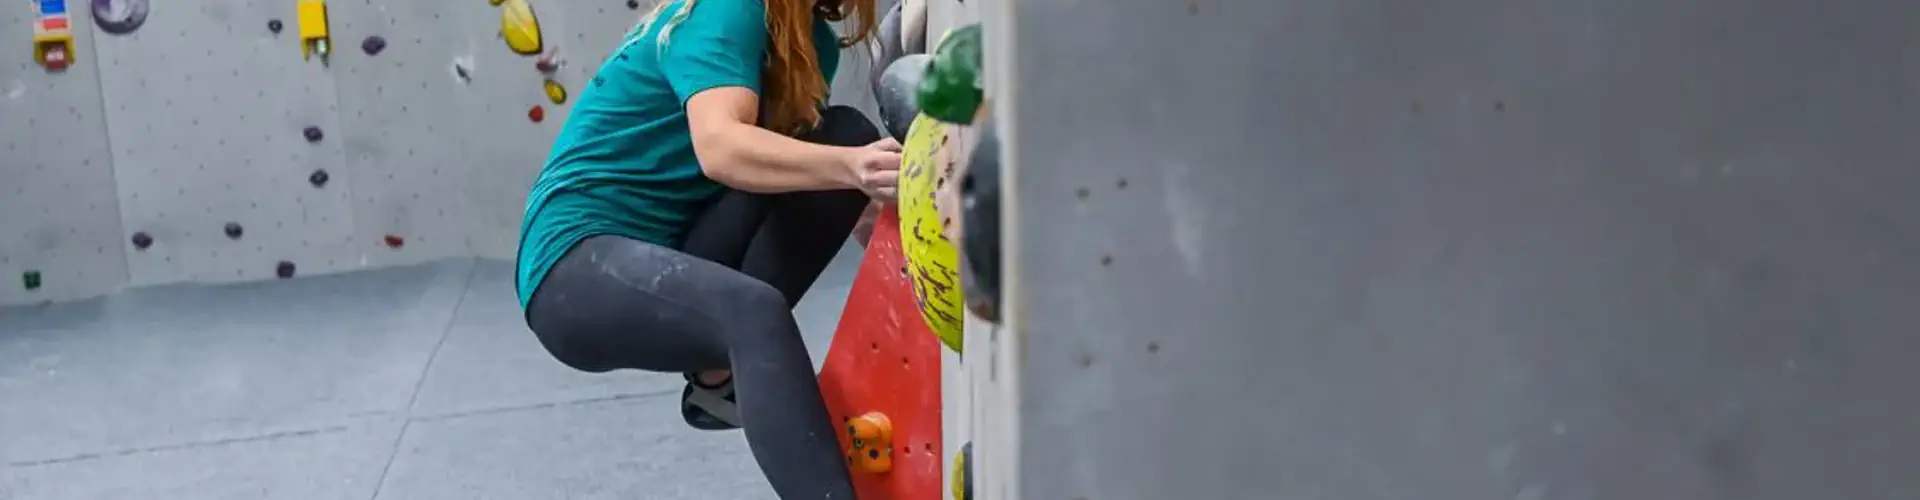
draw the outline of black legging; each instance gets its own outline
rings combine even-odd
[[[698,219],[680,250],[615,236],[593,236],[567,251],[532,296],[527,313],[530,328],[557,360],[588,373],[630,368],[676,374],[731,369],[745,435],[755,458],[776,493],[783,499],[854,499],[851,480],[807,350],[791,310],[842,247],[869,200],[859,191],[802,192],[764,195],[730,190]],[[881,138],[879,131],[855,109],[837,106],[826,110],[819,130],[801,139],[829,145],[861,146]]]

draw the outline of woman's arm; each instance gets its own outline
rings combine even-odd
[[[859,188],[860,182],[856,167],[858,149],[806,143],[753,125],[759,110],[758,96],[746,87],[717,87],[696,93],[685,103],[695,153],[705,174],[716,181],[744,191],[766,193]]]

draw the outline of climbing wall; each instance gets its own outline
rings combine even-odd
[[[72,12],[80,39],[76,66],[53,76],[28,62],[26,50],[6,52],[0,70],[0,141],[9,149],[0,167],[13,180],[0,191],[0,304],[83,298],[131,284],[244,281],[406,264],[457,256],[514,257],[525,195],[582,84],[652,2],[530,0],[547,46],[563,62],[552,78],[569,93],[561,105],[549,101],[535,57],[514,54],[501,39],[501,9],[484,2],[329,1],[332,52],[326,60],[303,60],[293,0],[212,0],[187,4],[157,3],[143,25],[128,35],[96,35],[84,12]],[[833,99],[871,110],[862,49],[845,53]],[[0,9],[0,34],[19,40],[30,38],[31,7]],[[30,291],[20,279],[36,271],[40,286]],[[529,119],[536,105],[543,119]]]
[[[16,4],[0,11],[0,37],[9,47],[0,51],[0,180],[0,257],[0,305],[81,298],[120,286],[127,280],[127,266],[121,245],[120,214],[114,188],[112,156],[105,139],[106,121],[101,108],[99,74],[92,62],[94,36],[83,12],[75,12],[77,64],[63,72],[49,73],[33,62],[24,45],[31,38],[32,12]],[[36,272],[39,279],[38,287],[27,286]]]
[[[96,38],[98,61],[123,227],[122,245],[132,245],[134,233],[151,237],[151,246],[126,252],[132,285],[187,281],[218,282],[273,278],[285,261],[305,273],[336,271],[359,266],[361,243],[355,241],[346,180],[351,174],[342,159],[333,80],[319,59],[303,60],[293,36],[293,2],[274,0],[211,0],[190,5],[159,5],[142,28],[128,35]],[[331,181],[318,187],[309,181],[314,172],[327,171]],[[277,35],[268,29],[268,20],[283,19],[287,30]],[[319,133],[311,140],[305,132],[311,127]]]
[[[997,103],[1008,170],[1007,319],[1017,334],[1018,440],[1020,479],[1012,494],[984,498],[1139,500],[1179,499],[1903,499],[1920,497],[1920,390],[1920,334],[1920,209],[1919,103],[1912,56],[1920,45],[1920,3],[1741,0],[1534,2],[1499,0],[1108,0],[1091,9],[1078,2],[1008,1],[1011,76]]]
[[[355,174],[353,190],[357,240],[366,242],[369,266],[400,264],[459,255],[513,258],[527,189],[537,173],[579,87],[648,4],[629,5],[622,1],[533,3],[545,44],[565,61],[554,79],[570,93],[564,105],[550,102],[543,91],[544,76],[536,68],[537,57],[513,54],[499,38],[501,12],[487,3],[378,1],[333,3],[334,35],[346,49],[336,60],[334,74],[339,89],[343,143]],[[378,37],[385,47],[371,56],[361,49],[368,37]],[[537,106],[545,117],[537,123],[528,114]]]

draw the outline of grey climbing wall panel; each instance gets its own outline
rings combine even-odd
[[[86,297],[123,285],[127,276],[112,169],[112,159],[105,138],[105,121],[100,99],[99,76],[92,60],[94,37],[85,12],[75,12],[77,64],[63,72],[49,73],[33,62],[24,45],[31,39],[31,9],[17,3],[0,11],[0,38],[9,48],[0,52],[0,305]],[[41,287],[29,291],[22,281],[23,273],[38,271]]]
[[[155,241],[151,248],[127,252],[132,285],[185,281],[239,281],[274,277],[277,261],[292,261],[303,274],[357,268],[360,256],[353,237],[347,178],[338,137],[311,143],[302,136],[304,127],[315,126],[328,133],[336,131],[334,83],[320,59],[303,60],[294,30],[293,2],[272,0],[211,0],[191,5],[158,5],[142,28],[129,36],[98,39],[98,56],[124,229],[128,232],[147,232]],[[319,189],[308,183],[310,173],[321,168],[332,173],[334,181]],[[287,30],[278,36],[267,30],[267,19],[283,19]],[[235,222],[245,230],[240,239],[228,238],[223,227]]]
[[[1913,59],[1920,42],[1920,3],[1786,0],[1622,0],[1602,2],[1267,0],[1108,0],[1091,9],[1078,2],[1006,1],[1015,16],[994,39],[1016,44],[1000,122],[1011,173],[1007,293],[1018,362],[1019,489],[1002,498],[1464,500],[1920,498],[1919,392],[1920,242],[1920,110]]]
[[[279,261],[293,262],[301,275],[412,263],[455,256],[513,258],[525,196],[580,88],[651,2],[532,0],[547,42],[568,62],[556,76],[571,94],[566,105],[548,103],[534,57],[513,54],[500,39],[500,10],[483,2],[329,1],[333,46],[329,65],[301,58],[292,0],[211,0],[187,5],[158,4],[143,27],[129,35],[93,40],[82,12],[79,64],[63,75],[44,75],[17,51],[0,63],[0,142],[11,149],[0,165],[14,182],[1,187],[0,235],[0,304],[69,299],[102,294],[126,285],[271,279]],[[857,49],[844,56],[834,100],[872,109]],[[14,9],[0,34],[25,40],[27,9]],[[14,282],[22,270],[39,270],[43,287],[28,293]],[[360,42],[370,35],[384,38],[386,47],[376,55],[363,54]],[[150,235],[152,247],[138,250],[129,242],[135,232]],[[527,113],[533,105],[544,108],[545,121],[532,124]],[[321,129],[318,143],[302,137],[308,125]],[[325,185],[308,183],[315,171],[326,171]],[[229,222],[243,229],[237,240],[225,234]],[[467,69],[469,80],[455,76],[455,60]],[[267,28],[276,19],[284,26],[278,35]]]

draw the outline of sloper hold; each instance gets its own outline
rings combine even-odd
[[[502,36],[509,48],[517,54],[524,55],[540,55],[543,51],[543,42],[538,22],[527,0],[505,0],[501,5],[501,30]]]

